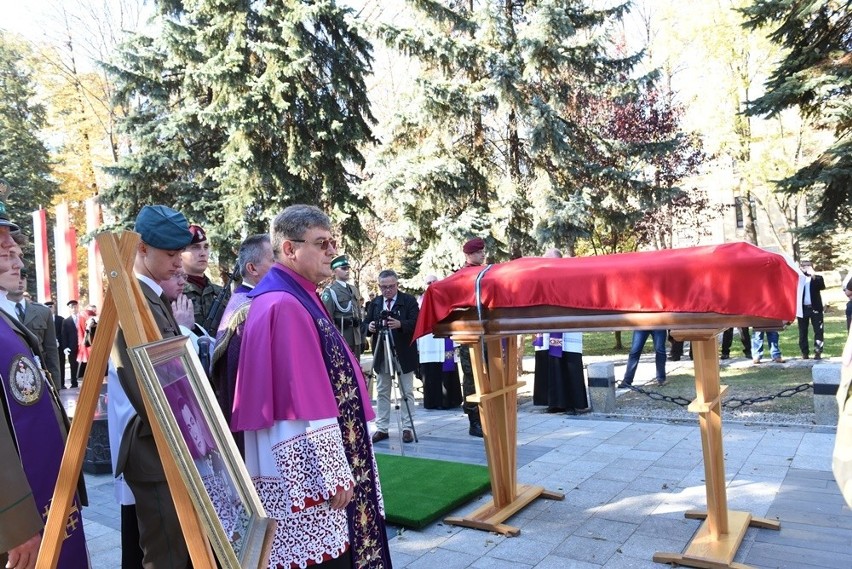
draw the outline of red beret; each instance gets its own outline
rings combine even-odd
[[[476,237],[466,242],[463,246],[463,251],[465,254],[469,254],[477,252],[485,249],[485,243],[482,238]]]
[[[207,240],[206,234],[204,230],[201,226],[194,224],[189,225],[189,230],[192,234],[192,239],[190,244],[194,244],[202,242]]]

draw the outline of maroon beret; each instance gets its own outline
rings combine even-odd
[[[201,226],[194,224],[189,225],[189,230],[192,234],[192,239],[190,244],[196,244],[207,240],[206,234],[204,230]]]
[[[466,254],[471,254],[485,249],[485,243],[482,238],[476,237],[466,242],[463,246],[463,252]]]

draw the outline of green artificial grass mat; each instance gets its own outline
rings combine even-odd
[[[376,454],[387,521],[392,524],[418,529],[484,493],[490,489],[490,480],[487,467],[478,465],[396,455]]]

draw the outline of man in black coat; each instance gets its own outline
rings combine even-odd
[[[57,379],[61,390],[65,387],[65,373],[66,359],[64,351],[63,338],[62,339],[64,318],[56,314],[56,307],[54,301],[48,301],[43,304],[51,309],[52,318],[54,323],[55,335],[57,341],[57,345],[59,368],[59,376]]]
[[[388,431],[390,419],[390,400],[394,370],[387,363],[385,342],[388,338],[400,365],[399,376],[399,387],[406,403],[402,408],[403,433],[402,438],[404,443],[413,442],[413,418],[414,408],[413,385],[414,372],[418,364],[418,354],[416,345],[412,341],[419,309],[416,298],[398,290],[398,275],[392,270],[385,270],[379,273],[378,281],[381,294],[368,304],[367,313],[362,327],[365,334],[369,332],[372,336],[374,359],[373,369],[377,372],[377,411],[376,422],[377,430],[371,439],[375,443],[389,438]]]
[[[78,330],[77,326],[78,312],[78,300],[70,300],[67,304],[71,312],[70,316],[64,320],[63,325],[60,343],[63,347],[63,351],[69,363],[70,371],[71,387],[78,387],[77,383],[78,363],[77,359],[78,347]]]
[[[803,293],[802,317],[798,318],[799,345],[803,360],[809,358],[809,328],[812,324],[814,330],[814,359],[820,360],[824,344],[824,329],[823,304],[820,291],[826,289],[823,277],[814,273],[812,263],[807,260],[802,260],[800,267],[806,277],[806,281]]]

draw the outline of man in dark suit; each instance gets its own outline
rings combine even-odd
[[[65,388],[65,374],[66,360],[64,351],[64,347],[62,344],[62,335],[64,319],[56,313],[56,306],[54,301],[48,301],[43,304],[50,309],[54,325],[55,335],[57,342],[57,353],[59,368],[59,376],[57,380],[60,389]]]
[[[139,535],[139,543],[144,555],[143,566],[148,567],[183,569],[189,566],[189,555],[156,446],[136,375],[127,351],[127,346],[123,331],[119,330],[116,338],[114,354],[118,353],[119,361],[115,362],[119,383],[135,411],[120,431],[122,435],[116,463],[116,476],[122,473],[135,498]],[[136,252],[134,271],[141,289],[163,338],[178,336],[180,331],[169,303],[159,283],[170,279],[182,266],[180,253],[192,238],[186,218],[171,208],[159,206],[144,206],[136,218],[135,230],[142,237]]]
[[[19,321],[37,337],[44,356],[43,365],[50,375],[52,381],[58,390],[61,386],[57,342],[52,314],[47,306],[29,301],[23,296],[27,280],[27,271],[21,268],[18,285],[8,292],[7,299],[16,305],[16,315]]]
[[[820,291],[826,289],[823,276],[815,274],[811,260],[802,260],[800,267],[806,277],[806,281],[803,293],[802,317],[798,317],[799,345],[803,360],[809,358],[809,328],[812,324],[814,330],[814,359],[820,360],[824,345],[824,328],[823,305]]]
[[[70,373],[71,387],[77,387],[78,361],[77,362],[78,345],[78,326],[77,321],[79,317],[78,312],[78,301],[73,299],[67,302],[67,306],[71,312],[70,316],[65,319],[63,323],[62,333],[60,342],[63,347],[63,351],[69,363]]]
[[[390,339],[401,368],[399,376],[399,387],[406,402],[403,408],[403,430],[402,439],[404,443],[413,442],[413,418],[414,408],[413,385],[414,372],[418,364],[418,354],[416,345],[412,341],[419,310],[416,298],[398,290],[398,275],[392,270],[385,270],[379,273],[378,283],[382,294],[369,303],[363,330],[373,335],[374,369],[377,373],[377,409],[376,422],[377,430],[371,439],[375,443],[389,438],[388,431],[390,416],[390,400],[394,370],[387,360],[385,340]]]

